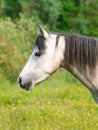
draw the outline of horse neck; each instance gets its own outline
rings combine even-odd
[[[79,70],[77,67],[73,66],[71,66],[65,65],[64,68],[66,69],[71,73],[83,83],[88,89],[92,91],[96,90],[96,87],[94,83],[93,84],[92,76],[87,73],[83,73],[85,72]],[[94,80],[94,75],[93,78]],[[96,78],[95,77],[95,79],[96,79]]]
[[[75,59],[75,54],[74,56],[74,60],[73,57],[74,52],[73,54],[72,52],[70,56],[69,54],[71,51],[71,49],[69,53],[69,49],[66,53],[66,48],[65,50],[66,54],[65,52],[64,58],[61,64],[61,67],[63,67],[73,74],[76,77],[91,91],[92,95],[94,98],[94,99],[98,105],[98,65],[97,58],[95,56],[98,56],[98,53],[95,53],[96,54],[92,56],[94,56],[91,60],[89,63],[93,63],[92,61],[94,61],[94,62],[94,64],[88,64],[88,62],[86,62],[86,64],[81,65],[81,61],[78,65],[78,56],[76,61]],[[98,45],[98,44],[97,44],[96,45],[96,50],[95,48],[96,52],[98,52],[98,49],[97,51],[98,47],[97,47]],[[98,40],[97,38],[96,42],[97,43],[98,43]],[[82,63],[85,63],[86,59],[85,61]],[[72,45],[71,48],[73,48]],[[69,57],[72,56],[72,58]],[[89,55],[88,58],[90,58]],[[67,52],[67,57],[66,55]],[[94,59],[96,60],[95,62]],[[89,49],[88,51],[90,51]],[[65,43],[66,45],[66,42]],[[74,64],[75,63],[77,64]]]
[[[86,70],[86,72],[82,71],[81,72],[81,68],[80,70],[78,66],[65,64],[65,61],[63,61],[61,65],[61,67],[65,68],[67,70],[72,74],[81,82],[88,88],[91,92],[94,91],[98,90],[98,73],[95,74],[88,71],[88,74]],[[96,68],[95,72],[98,72],[97,70],[98,70],[98,67],[96,67],[97,69]]]
[[[63,64],[60,66],[62,66],[69,71],[76,77],[86,86],[87,86],[88,89],[93,90],[97,88],[98,89],[96,86],[97,84],[98,86],[98,84],[97,78],[98,80],[98,76],[96,69],[97,67],[98,69],[97,64],[98,46],[97,42],[98,43],[97,39],[93,38],[91,38],[83,36],[71,34],[69,34],[65,36],[65,49],[64,58],[61,64]],[[97,83],[95,83],[96,81],[97,81]]]
[[[90,91],[96,103],[98,104],[98,70],[97,72],[98,68],[97,66],[96,69],[96,73],[95,77],[93,76],[94,77],[90,76],[92,77],[88,76],[89,75],[85,73],[85,74],[79,71],[78,69],[73,66],[74,67],[68,66],[63,67],[68,70],[70,72],[82,82]]]

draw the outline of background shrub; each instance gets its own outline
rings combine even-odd
[[[1,68],[3,72],[2,72],[5,76],[8,79],[12,80],[16,79],[17,76],[20,70],[23,66],[25,63],[25,62],[32,51],[33,50],[34,42],[36,35],[37,32],[36,25],[35,21],[31,18],[28,19],[24,16],[26,15],[21,15],[21,16],[20,20],[16,21],[17,22],[12,22],[10,18],[7,18],[7,19],[3,21],[2,19],[0,22],[0,68]]]

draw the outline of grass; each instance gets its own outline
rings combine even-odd
[[[58,70],[58,72],[41,84],[36,87],[33,91],[28,92],[19,88],[17,84],[12,84],[7,81],[1,81],[0,88],[0,130],[93,130],[91,129],[96,130],[98,129],[98,106],[97,106],[88,90],[78,81],[68,73],[67,72],[65,76],[65,73],[61,72],[61,74]]]

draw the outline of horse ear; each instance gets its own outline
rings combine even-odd
[[[38,29],[39,29],[41,35],[45,37],[43,38],[48,38],[49,35],[47,31],[46,31],[38,25]]]

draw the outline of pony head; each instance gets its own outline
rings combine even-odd
[[[21,88],[28,90],[29,90],[33,89],[35,85],[46,79],[54,72],[60,67],[62,60],[63,62],[64,54],[64,40],[63,36],[59,38],[59,42],[57,39],[57,35],[53,33],[49,33],[43,29],[44,28],[39,27],[39,31],[40,33],[36,39],[35,42],[35,46],[34,50],[31,55],[23,69],[18,78],[18,82],[19,82]],[[57,44],[57,40],[58,42],[58,47]]]

